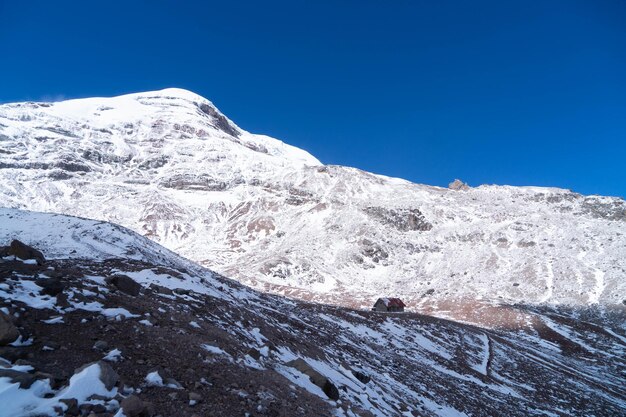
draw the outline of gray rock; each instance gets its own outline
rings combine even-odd
[[[67,379],[57,376],[55,376],[51,374],[44,372],[39,371],[35,371],[34,376],[39,380],[43,380],[48,379],[50,382],[52,388],[56,390],[56,389],[60,389],[65,383]]]
[[[117,384],[119,380],[119,376],[111,366],[107,363],[103,361],[99,361],[86,364],[75,370],[75,374],[79,373],[86,368],[94,364],[98,364],[100,368],[100,375],[99,377],[105,386],[106,390],[111,390]]]
[[[428,222],[420,210],[416,208],[397,208],[393,209],[371,206],[364,209],[367,214],[381,223],[386,226],[390,226],[402,232],[411,231],[428,231],[432,229],[432,224]]]
[[[352,374],[356,377],[355,378],[364,384],[367,384],[369,381],[370,383],[371,378],[370,376],[360,371],[356,370],[352,370]]]
[[[36,260],[37,264],[41,265],[45,264],[45,258],[41,252],[25,244],[18,240],[13,240],[10,245],[9,250],[9,255],[13,255],[23,260],[33,259]]]
[[[19,332],[15,326],[12,322],[10,317],[4,313],[0,311],[0,347],[11,343],[16,340],[20,336]]]
[[[100,367],[101,371],[100,375],[100,379],[104,384],[107,390],[111,390],[115,386],[119,380],[119,376],[111,366],[107,363],[103,361],[99,361],[98,363]]]
[[[255,348],[252,348],[246,353],[254,359],[258,361],[259,360],[261,356],[260,351]]]
[[[65,415],[73,416],[77,416],[80,414],[80,410],[78,406],[78,402],[75,398],[72,398],[68,399],[60,399],[59,401],[67,405],[67,410],[65,411]]]
[[[0,357],[1,357],[12,362],[14,362],[17,360],[26,358],[28,356],[28,352],[22,348],[9,346],[0,346]]]
[[[34,283],[42,288],[41,293],[52,296],[56,296],[64,290],[65,286],[58,278],[50,278],[46,279],[36,279]]]
[[[203,398],[201,394],[194,392],[190,392],[188,395],[189,401],[193,401],[196,403],[202,402]]]
[[[106,282],[110,285],[112,285],[120,291],[129,295],[134,296],[139,295],[141,289],[141,285],[128,276],[119,274],[121,275],[116,275],[106,278]]]
[[[6,369],[0,368],[0,378],[7,377],[5,378],[10,378],[13,383],[19,383],[20,388],[24,389],[28,389],[37,379],[35,375],[10,369]]]
[[[101,351],[104,351],[108,349],[108,344],[106,341],[102,340],[99,340],[95,342],[93,346],[93,349]]]
[[[167,377],[169,378],[164,378],[164,384],[169,387],[172,388],[178,389],[182,389],[183,387],[180,383],[173,378],[171,378]]]
[[[144,414],[146,410],[146,406],[140,398],[135,395],[131,395],[121,400],[121,407],[126,417],[135,417],[140,416]]]
[[[157,284],[152,283],[149,287],[154,291],[161,294],[172,295],[173,293],[174,292],[170,289],[166,287],[161,286]]]

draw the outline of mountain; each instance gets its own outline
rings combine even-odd
[[[448,189],[423,185],[340,166],[325,165],[306,152],[269,137],[246,132],[222,114],[211,102],[187,90],[170,89],[115,97],[82,99],[51,103],[21,103],[0,105],[0,192],[2,206],[83,216],[123,225],[196,262],[257,289],[302,299],[355,307],[370,307],[379,296],[401,296],[413,311],[426,311],[470,321],[482,319],[473,313],[496,304],[542,304],[620,308],[626,301],[626,202],[620,198],[582,195],[556,188],[492,186],[469,187],[457,181]]]
[[[488,329],[412,313],[380,313],[304,302],[258,292],[200,266],[123,227],[104,222],[61,215],[0,208],[0,414],[4,417],[45,416],[85,416],[112,417],[167,416],[190,417],[195,415],[395,417],[436,416],[623,416],[626,404],[623,387],[626,364],[623,310],[518,305],[500,308],[498,316],[517,315],[526,318],[519,324]]]

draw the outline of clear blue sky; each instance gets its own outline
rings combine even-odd
[[[626,196],[626,0],[508,1],[376,1],[372,0],[298,1],[20,1],[0,0],[0,102],[102,96],[170,87],[188,88],[212,100],[224,113],[248,131],[270,135],[308,150],[325,163],[347,165],[423,183],[443,185],[457,177],[475,186],[483,183],[558,186],[584,193]]]

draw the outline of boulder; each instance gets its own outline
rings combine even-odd
[[[0,346],[8,345],[14,341],[20,336],[19,332],[15,326],[12,322],[10,317],[4,313],[0,311]]]
[[[141,289],[141,285],[128,276],[122,274],[111,276],[106,278],[106,282],[110,285],[112,285],[120,291],[126,294],[133,296],[139,295]]]
[[[35,375],[25,372],[17,371],[12,369],[8,369],[0,368],[0,378],[10,378],[12,383],[19,383],[19,387],[23,389],[28,389],[37,379]]]
[[[173,295],[173,291],[170,289],[166,287],[161,286],[157,284],[151,283],[149,287],[149,288],[158,293],[163,294],[169,295]]]
[[[260,351],[259,350],[255,348],[251,348],[247,353],[249,356],[258,361],[260,359],[261,355]]]
[[[311,382],[321,388],[324,393],[328,396],[328,398],[335,401],[339,399],[339,392],[335,385],[326,377],[317,371],[301,358],[299,358],[286,363],[286,365],[293,367],[302,373],[308,376]]]
[[[52,375],[52,374],[40,371],[35,371],[34,376],[39,380],[43,380],[48,379],[52,388],[56,390],[61,388],[67,382],[66,378],[58,376]]]
[[[0,357],[1,357],[11,362],[15,362],[16,360],[23,359],[28,357],[28,351],[24,349],[19,347],[7,346],[0,346]]]
[[[121,400],[121,407],[125,416],[128,417],[136,417],[143,416],[147,414],[147,409],[145,405],[141,399],[135,395],[131,395]]]
[[[203,399],[202,395],[198,394],[200,393],[193,392],[189,392],[188,395],[189,400],[190,402],[194,402],[195,404],[200,403]]]
[[[119,376],[111,366],[107,363],[103,361],[98,361],[101,370],[100,375],[100,379],[104,384],[107,390],[111,390],[116,385],[119,380]]]
[[[68,398],[70,399],[60,399],[59,401],[63,403],[67,406],[67,408],[65,412],[65,415],[73,416],[77,416],[80,414],[80,410],[78,406],[78,402],[77,399],[73,398]]]
[[[100,374],[99,378],[103,383],[106,389],[110,391],[117,384],[119,380],[119,376],[111,366],[107,363],[103,361],[99,361],[86,364],[75,370],[75,374],[79,373],[86,368],[94,364],[98,364],[100,368]]]
[[[36,279],[34,283],[42,288],[41,293],[52,296],[56,296],[64,290],[65,286],[58,278],[50,278],[46,279]]]
[[[355,378],[364,384],[366,384],[371,381],[371,377],[363,372],[356,370],[352,370],[352,374],[356,377]]]
[[[104,351],[108,349],[108,344],[106,341],[102,340],[99,340],[94,343],[93,348],[95,350]]]
[[[41,265],[45,264],[45,258],[41,252],[25,244],[18,240],[13,240],[10,245],[8,253],[9,255],[13,255],[23,260],[33,259],[36,260],[37,264]]]

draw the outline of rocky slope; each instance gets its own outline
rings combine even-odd
[[[420,185],[340,166],[326,166],[307,153],[272,138],[246,133],[223,115],[207,100],[185,90],[172,89],[117,97],[74,100],[56,103],[19,103],[0,106],[0,196],[3,206],[86,216],[121,224],[180,254],[256,288],[303,299],[353,306],[369,306],[379,296],[400,296],[415,310],[445,310],[477,301],[513,303],[616,306],[626,301],[626,205],[623,199],[580,195],[566,190],[549,188],[494,186],[468,187],[458,183],[450,189]]]
[[[0,280],[0,414],[4,417],[55,415],[105,417],[224,415],[253,416],[560,416],[578,415],[617,416],[626,412],[624,384],[626,338],[623,327],[625,317],[622,310],[533,306],[500,307],[497,316],[512,318],[487,329],[411,313],[387,314],[305,303],[255,291],[201,267],[124,228],[100,221],[0,208],[0,247]],[[30,246],[18,245],[15,238]]]

